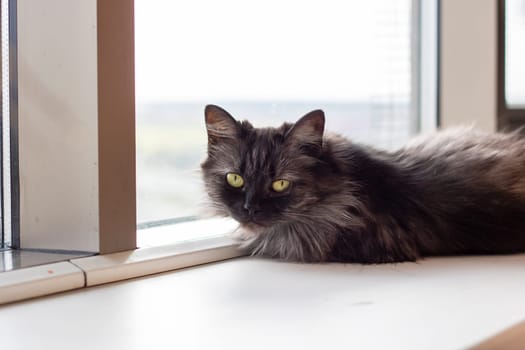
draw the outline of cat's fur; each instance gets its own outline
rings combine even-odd
[[[468,129],[459,129],[416,140],[398,151],[388,152],[357,144],[337,135],[324,134],[324,113],[319,110],[311,112],[294,124],[285,123],[280,128],[255,128],[247,121],[239,122],[220,107],[210,105],[204,110],[208,135],[208,157],[202,164],[205,186],[216,214],[232,217],[240,222],[239,238],[250,253],[291,261],[312,262],[336,261],[343,262],[376,263],[411,261],[430,255],[515,253],[525,251],[525,141],[517,134],[487,134]],[[233,188],[226,183],[226,175],[229,171],[240,174],[245,180],[243,188]],[[279,179],[290,180],[290,188],[284,193],[277,193],[271,189],[272,182]]]

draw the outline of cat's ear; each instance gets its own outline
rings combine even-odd
[[[226,111],[220,107],[213,105],[207,105],[205,108],[205,121],[207,130],[208,138],[208,142],[211,144],[217,143],[221,139],[233,139],[237,137],[238,133],[238,125],[235,119]]]
[[[310,112],[298,120],[289,131],[286,137],[288,141],[301,146],[314,146],[321,147],[323,138],[325,119],[324,112],[321,110],[315,110]]]

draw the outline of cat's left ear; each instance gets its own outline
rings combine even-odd
[[[220,107],[213,105],[207,105],[205,108],[205,121],[207,130],[208,138],[208,142],[211,144],[217,143],[221,139],[233,139],[237,137],[238,133],[238,124],[236,120],[225,110]]]
[[[324,130],[325,120],[324,112],[321,110],[314,110],[305,115],[296,122],[287,134],[287,139],[291,142],[303,146],[315,146],[320,147],[322,146],[322,142]]]

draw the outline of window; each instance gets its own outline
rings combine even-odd
[[[91,0],[80,2],[27,0],[21,1],[2,1],[2,76],[3,80],[2,143],[3,238],[5,245],[14,249],[0,252],[0,271],[99,253],[107,253],[136,249],[134,115],[133,0],[110,2]],[[19,187],[17,174],[21,174]],[[12,227],[12,236],[7,230]]]
[[[499,11],[498,56],[499,60],[498,65],[498,107],[500,128],[515,128],[525,124],[525,67],[523,63],[525,60],[525,42],[523,39],[525,36],[525,0],[499,0]]]
[[[162,247],[148,247],[165,243],[164,236],[175,233],[157,226],[138,236],[140,250],[136,251],[135,188],[134,95],[133,6],[136,14],[136,46],[138,209],[140,228],[178,222],[176,230],[182,240],[216,236],[235,227],[233,222],[188,221],[195,217],[201,195],[197,171],[205,155],[206,138],[202,114],[205,103],[220,104],[237,117],[250,119],[256,126],[275,125],[295,120],[312,109],[324,108],[328,117],[327,128],[380,147],[395,148],[419,130],[435,129],[437,1],[403,0],[376,0],[364,3],[335,1],[313,3],[272,1],[256,4],[228,0],[219,4],[204,0],[189,3],[146,0],[103,1],[91,0],[81,1],[1,0],[3,19],[7,2],[11,19],[18,19],[18,28],[11,20],[9,34],[2,28],[3,48],[9,43],[9,70],[3,62],[3,82],[10,74],[11,120],[6,124],[7,113],[2,112],[3,132],[9,124],[12,140],[2,137],[2,165],[16,152],[10,177],[3,173],[3,187],[20,172],[20,188],[12,180],[12,199],[19,198],[19,206],[4,206],[9,201],[4,194],[3,228],[10,227],[8,219],[20,225],[20,237],[3,236],[18,248],[0,253],[0,271],[87,255],[122,252],[116,260],[99,257],[104,263],[136,266],[137,258],[149,266],[114,278],[126,278],[240,255],[234,243],[225,237]],[[170,261],[166,264],[148,264],[160,256]],[[83,269],[87,277],[90,273],[88,263]]]
[[[325,110],[328,130],[337,131],[353,139],[389,149],[399,146],[418,130],[419,52],[419,1],[403,0],[345,1],[324,1],[304,2],[272,0],[258,3],[229,0],[225,1],[200,0],[191,2],[171,1],[135,0],[137,133],[137,210],[139,226],[147,228],[147,223],[173,218],[179,220],[192,219],[199,211],[199,204],[202,198],[198,173],[199,165],[205,156],[206,144],[203,109],[209,103],[221,105],[239,119],[248,119],[257,126],[276,126],[285,121],[294,121],[311,110],[321,108]]]
[[[189,3],[136,0],[136,43],[138,222],[147,227],[148,222],[180,222],[196,216],[202,196],[197,170],[205,155],[206,138],[203,120],[203,108],[206,103],[220,104],[237,117],[250,119],[257,126],[278,125],[284,121],[293,121],[312,109],[324,108],[328,118],[327,129],[336,130],[356,140],[391,148],[398,146],[419,129],[418,111],[421,63],[420,28],[423,2],[412,0],[377,0],[365,3],[332,1],[320,3],[267,2],[256,5],[233,1],[218,4],[205,0]],[[103,197],[114,198],[106,189],[98,191],[100,136],[115,142],[111,137],[97,134],[97,123],[92,120],[102,107],[95,97],[106,85],[97,80],[97,53],[105,53],[91,28],[103,19],[96,15],[103,3],[94,1],[78,3],[62,0],[52,6],[36,0],[27,0],[18,4],[17,17],[23,19],[16,42],[20,59],[27,63],[18,69],[18,106],[11,111],[19,114],[20,172],[25,174],[21,197],[24,201],[22,248],[71,251],[99,252],[101,231],[116,231],[102,228],[96,214]],[[103,210],[108,221],[114,221],[113,209],[120,206],[111,205]],[[73,121],[77,124],[71,129],[65,122],[45,124],[45,120]],[[44,133],[31,134],[31,130],[40,129],[46,125],[50,128]],[[8,147],[3,147],[3,163],[7,161]],[[121,90],[107,88],[102,96]],[[35,78],[49,84],[35,85]],[[62,103],[68,108],[58,109],[55,103]],[[128,140],[122,148],[130,149]],[[1,144],[10,146],[4,137]],[[130,177],[120,174],[119,179]]]

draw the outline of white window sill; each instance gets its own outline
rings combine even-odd
[[[213,219],[205,219],[180,223],[171,225],[165,225],[139,230],[137,233],[137,244],[139,248],[143,248],[156,246],[171,245],[185,242],[203,240],[211,238],[222,237],[227,235],[235,229],[238,225],[234,220],[223,218],[215,218]]]
[[[0,304],[18,301],[50,294],[138,277],[232,258],[244,255],[228,235],[237,225],[230,220],[222,219],[209,219],[179,224],[162,226],[138,231],[138,249],[130,251],[72,259],[62,262],[25,268],[0,273]]]
[[[466,349],[523,320],[525,315],[525,273],[525,254],[520,255],[432,258],[413,263],[361,266],[356,264],[294,264],[254,258],[240,258],[194,268],[85,289],[80,293],[68,293],[26,302],[3,306],[0,310],[0,323],[9,336],[2,339],[4,348],[42,348],[67,349],[82,339],[81,348],[98,349],[308,349]],[[60,315],[51,321],[49,315]],[[511,348],[507,345],[492,348]],[[513,348],[521,348],[518,343]]]

